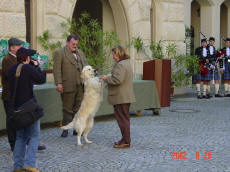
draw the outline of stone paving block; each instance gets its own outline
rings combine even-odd
[[[114,141],[121,139],[120,131],[114,119],[108,120],[106,116],[104,120],[96,121],[94,126],[88,138],[94,142],[86,145],[83,139],[83,146],[77,146],[77,141],[76,136],[71,135],[65,139],[60,137],[62,130],[59,128],[42,129],[41,134],[41,142],[46,145],[47,150],[38,152],[37,166],[43,172],[124,172],[182,172],[217,172],[230,171],[230,141],[230,124],[230,110],[229,106],[230,98],[213,98],[209,100],[199,100],[194,97],[186,97],[174,98],[171,103],[171,107],[162,108],[160,116],[153,116],[151,111],[143,111],[143,117],[132,116],[131,121],[131,137],[132,141],[130,149],[112,149]],[[12,154],[8,145],[6,135],[0,138],[0,172],[8,172],[12,171],[13,162],[12,159]],[[186,152],[186,159],[173,159],[173,154],[182,152]],[[185,113],[185,109],[196,110],[189,113]],[[207,152],[211,152],[211,157],[207,160]],[[195,156],[198,151],[199,159]]]

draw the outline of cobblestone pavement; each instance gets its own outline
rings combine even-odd
[[[173,99],[170,107],[162,108],[160,116],[152,116],[150,111],[145,111],[142,117],[133,116],[131,119],[131,125],[132,145],[130,149],[116,149],[112,148],[114,142],[120,138],[120,132],[115,120],[107,117],[101,120],[97,120],[88,138],[95,143],[85,145],[81,147],[76,145],[76,136],[70,136],[67,138],[60,138],[61,130],[57,128],[42,129],[41,133],[41,142],[46,145],[47,150],[38,152],[38,161],[37,165],[42,172],[137,172],[225,172],[230,172],[230,98],[213,98],[208,100],[204,99],[199,100],[194,97],[189,96],[187,97],[178,97]],[[4,136],[0,138],[0,171],[5,172],[12,171],[13,162],[11,153],[7,142],[7,138]],[[186,152],[186,159],[177,159],[176,152]],[[196,152],[199,152],[199,159],[196,158]],[[205,152],[211,152],[211,157],[210,154],[205,155]]]

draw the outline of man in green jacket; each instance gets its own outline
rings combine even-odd
[[[81,81],[80,76],[82,70],[84,66],[88,64],[84,55],[84,53],[77,48],[79,39],[76,35],[71,34],[67,37],[67,41],[66,46],[56,51],[54,57],[54,64],[53,68],[54,80],[57,87],[57,91],[61,94],[63,116],[62,125],[67,125],[70,121],[71,123],[72,119],[79,108],[82,100],[83,98],[83,85]],[[63,130],[61,137],[67,137],[68,135],[68,130]],[[74,132],[74,135],[76,135],[76,132]]]
[[[23,41],[20,40],[16,38],[12,38],[8,40],[9,48],[9,53],[3,58],[2,65],[2,98],[4,106],[5,111],[7,116],[6,121],[6,125],[8,137],[8,140],[12,151],[13,151],[15,143],[16,137],[16,132],[9,119],[9,112],[8,114],[10,103],[10,94],[8,78],[7,73],[8,73],[8,69],[13,65],[17,64],[17,62],[16,53],[19,48],[21,48]]]

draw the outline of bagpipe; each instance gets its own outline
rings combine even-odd
[[[201,74],[203,75],[207,75],[209,71],[209,64],[207,63],[206,62],[204,59],[201,59],[199,62],[199,69]],[[205,35],[200,31],[200,34],[206,39],[207,39]]]
[[[226,50],[223,49],[219,51],[217,55],[217,56],[219,59],[220,69],[225,70],[225,63],[230,63],[230,56],[227,56],[227,54]],[[226,40],[222,35],[221,38],[225,43],[226,41]],[[228,66],[228,70],[230,71],[230,65],[226,65]]]
[[[220,69],[224,69],[224,61],[225,63],[226,59],[229,59],[228,61],[230,62],[230,56],[228,57],[226,56],[226,52],[227,51],[223,50],[218,52],[219,51],[214,52],[214,55],[210,55],[209,59],[208,57],[209,62],[205,62],[207,61],[203,59],[199,61],[200,71],[201,74],[203,75],[207,75],[209,71],[209,70],[214,72],[216,68],[218,61],[220,65]],[[206,39],[207,39],[205,35],[201,32],[199,33]],[[211,59],[211,56],[215,56],[213,57]],[[226,40],[222,38],[224,41]]]
[[[207,75],[209,71],[209,69],[207,65],[209,65],[207,63],[202,60],[200,60],[199,63],[199,69],[201,74],[203,75]]]
[[[227,50],[222,50],[218,52],[217,57],[218,60],[220,65],[220,69],[225,70],[226,70],[225,68],[225,63],[228,63],[227,67],[229,68],[227,69],[229,72],[230,70],[230,56],[227,56],[226,51]]]

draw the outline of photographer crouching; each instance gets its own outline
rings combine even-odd
[[[14,172],[20,172],[24,170],[29,171],[36,172],[40,172],[36,167],[36,157],[37,149],[39,144],[40,136],[40,117],[43,116],[43,112],[42,108],[38,105],[33,92],[33,84],[42,84],[46,82],[46,75],[40,70],[38,61],[32,60],[30,56],[34,55],[36,52],[35,50],[20,48],[16,54],[18,63],[9,68],[8,75],[11,96],[12,106],[14,110],[12,119],[15,123],[15,127],[20,124],[20,126],[17,126],[15,147],[13,152],[14,168]],[[21,110],[23,113],[21,116],[27,117],[27,119],[19,119],[23,117],[18,117]],[[26,147],[28,140],[29,140],[28,146]],[[33,117],[35,120],[30,121]],[[26,120],[27,124],[24,124]]]

